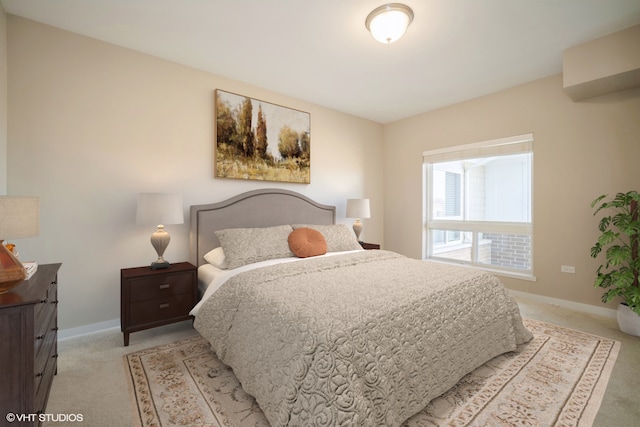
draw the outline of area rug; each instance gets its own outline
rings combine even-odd
[[[514,351],[494,358],[463,378],[449,391],[433,401],[422,411],[407,421],[405,427],[451,426],[591,426],[598,410],[620,346],[617,341],[530,319],[524,319],[525,324],[534,334],[534,340],[520,346]],[[124,355],[137,424],[146,427],[192,426],[265,427],[270,425],[253,398],[244,392],[231,369],[218,360],[205,340],[198,336],[192,338]]]

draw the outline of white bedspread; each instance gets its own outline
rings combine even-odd
[[[197,308],[194,327],[209,341],[220,360],[233,368],[245,391],[254,396],[272,426],[398,426],[452,386],[463,376],[495,356],[515,349],[518,344],[531,339],[531,334],[523,325],[517,305],[497,279],[485,272],[412,259],[387,251],[359,251],[354,253],[256,268],[230,277]]]

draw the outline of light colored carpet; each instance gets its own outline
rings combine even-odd
[[[405,426],[412,427],[451,425],[457,426],[488,425],[590,426],[595,418],[620,347],[619,341],[593,335],[531,319],[525,319],[526,326],[534,333],[534,339],[513,352],[495,358],[462,379],[453,389],[429,404],[425,410],[408,420]],[[245,393],[230,369],[219,361],[202,338],[196,336],[135,352],[124,356],[136,421],[145,426],[265,426],[269,425],[253,398]]]

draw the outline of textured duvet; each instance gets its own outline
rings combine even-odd
[[[412,259],[387,251],[362,251],[354,253],[310,259],[251,270],[229,279],[203,304],[195,319],[195,327],[210,343],[221,361],[232,367],[246,392],[254,396],[272,426],[398,426],[458,382],[460,378],[495,356],[515,349],[517,344],[530,340],[532,334],[523,326],[517,305],[495,277],[485,272]]]

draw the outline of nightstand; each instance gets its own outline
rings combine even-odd
[[[141,267],[121,269],[121,330],[124,335],[124,346],[128,346],[130,333],[180,321],[191,319],[189,312],[197,302],[197,282],[196,267],[188,262],[170,264],[170,268],[153,270],[149,267]]]
[[[379,250],[380,248],[380,244],[370,243],[363,242],[359,242],[363,249],[370,250]]]

